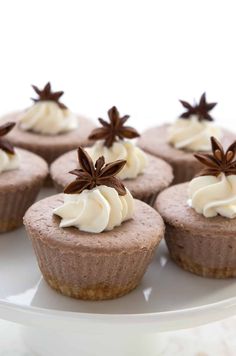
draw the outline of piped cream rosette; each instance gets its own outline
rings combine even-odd
[[[64,203],[53,211],[55,214],[61,217],[60,226],[63,228],[73,226],[82,231],[97,233],[107,230],[111,230],[132,217],[134,206],[134,201],[132,196],[122,183],[115,175],[122,169],[126,162],[123,160],[116,161],[105,165],[104,157],[100,157],[94,165],[91,158],[85,150],[79,148],[78,153],[80,169],[76,169],[70,173],[77,175],[76,180],[71,183],[65,188]]]
[[[64,91],[52,92],[50,83],[47,83],[41,91],[37,86],[33,86],[33,88],[38,95],[38,99],[34,99],[34,105],[28,109],[23,112],[20,116],[20,126],[22,130],[31,131],[41,134],[51,135],[55,135],[76,129],[78,126],[78,121],[76,116],[63,104],[59,100],[62,95]]]

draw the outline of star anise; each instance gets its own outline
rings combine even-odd
[[[94,166],[92,159],[82,147],[78,147],[78,158],[81,169],[75,169],[69,172],[70,173],[76,175],[76,179],[71,183],[64,188],[64,193],[71,194],[78,194],[86,189],[90,190],[97,186],[101,185],[105,185],[113,188],[117,191],[119,195],[126,195],[126,190],[122,182],[115,175],[123,168],[126,163],[126,160],[118,160],[108,164],[105,164],[105,160],[103,156],[98,159]]]
[[[89,139],[94,140],[104,140],[104,146],[111,147],[113,143],[117,141],[117,138],[121,140],[125,138],[132,139],[140,136],[138,132],[132,127],[123,125],[129,119],[129,115],[124,115],[126,116],[121,117],[116,107],[114,106],[108,110],[108,115],[110,122],[105,121],[101,118],[98,119],[102,127],[94,129],[89,136]]]
[[[187,111],[181,114],[180,117],[181,118],[188,119],[190,116],[195,115],[197,116],[199,121],[205,120],[209,121],[213,121],[213,119],[211,115],[208,113],[218,104],[216,103],[207,103],[206,100],[206,95],[207,94],[203,93],[198,104],[192,105],[185,101],[181,100],[180,101],[183,106],[187,109]]]
[[[52,101],[56,102],[61,109],[65,109],[67,108],[64,104],[59,101],[60,97],[65,93],[62,91],[52,92],[50,82],[48,82],[41,91],[37,86],[33,85],[32,86],[34,90],[38,95],[39,97],[35,99],[36,98],[31,98],[35,103],[41,101]]]
[[[225,152],[220,142],[215,138],[211,136],[212,154],[196,154],[194,155],[200,162],[207,167],[200,171],[199,176],[212,175],[217,176],[221,173],[223,173],[227,176],[236,174],[236,160],[234,159],[236,154],[236,141],[231,144]]]
[[[2,139],[2,137],[9,133],[15,125],[15,123],[13,122],[9,122],[0,126],[0,149],[1,149],[6,152],[10,154],[14,154],[14,148],[12,144],[6,140],[4,139]]]

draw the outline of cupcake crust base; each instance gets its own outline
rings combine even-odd
[[[66,296],[71,297],[76,299],[96,301],[101,300],[113,299],[124,296],[133,290],[137,287],[138,282],[131,282],[127,285],[125,287],[121,286],[114,287],[104,284],[100,284],[85,288],[76,288],[73,286],[63,285],[56,280],[44,274],[45,281],[50,285],[50,287],[54,289],[58,292]]]
[[[179,266],[185,270],[204,277],[215,278],[227,278],[236,277],[236,268],[232,268],[228,267],[224,268],[211,268],[202,266],[199,264],[195,263],[189,259],[188,258],[187,256],[182,256],[179,254],[175,254],[170,251],[170,254],[173,261]]]

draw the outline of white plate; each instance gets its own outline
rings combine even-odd
[[[69,330],[97,331],[101,327],[105,330],[118,329],[125,332],[132,325],[132,330],[141,331],[162,331],[195,326],[232,315],[236,313],[236,286],[235,279],[217,280],[198,277],[179,268],[170,260],[164,242],[161,245],[141,284],[137,289],[126,296],[112,301],[96,302],[88,302],[75,300],[61,295],[51,289],[43,280],[39,270],[30,244],[23,228],[0,236],[0,317],[5,319],[33,325],[49,326],[55,329],[60,328],[62,324]],[[52,190],[44,190],[40,197],[56,193]]]

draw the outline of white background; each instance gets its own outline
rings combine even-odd
[[[179,98],[191,101],[206,91],[208,99],[219,103],[214,112],[219,124],[234,128],[236,120],[236,51],[236,22],[235,1],[200,0],[124,1],[92,0],[80,1],[52,1],[1,0],[0,5],[0,114],[19,108],[23,108],[31,104],[29,99],[33,94],[30,84],[42,86],[50,80],[55,90],[65,90],[64,102],[72,109],[95,119],[99,116],[104,117],[108,108],[115,104],[122,114],[131,114],[131,124],[140,129],[165,121],[172,121],[182,110],[178,102]],[[196,355],[196,344],[203,355],[233,355],[233,338],[229,338],[236,321],[218,325],[219,331],[210,344],[201,344],[198,331],[191,331],[193,334],[183,334],[179,342],[186,346],[186,339],[191,340],[187,354]],[[19,338],[15,327],[0,323],[0,355],[20,355],[20,349]],[[217,329],[213,326],[203,330],[209,335]],[[181,346],[176,347],[181,351]]]
[[[52,1],[8,0],[0,2],[0,114],[15,108],[23,108],[30,104],[29,97],[33,94],[30,86],[31,82],[42,87],[49,79],[55,89],[63,89],[65,93],[64,100],[66,104],[76,111],[95,118],[105,115],[108,108],[116,104],[122,113],[129,113],[132,117],[132,124],[141,129],[154,123],[173,120],[182,110],[177,98],[193,101],[194,96],[197,100],[202,92],[206,90],[209,100],[219,102],[214,114],[221,123],[234,123],[236,118],[236,75],[235,68],[236,64],[235,39],[236,30],[235,9],[235,1],[225,0],[221,1],[213,0],[160,0],[154,1],[148,0],[138,1],[120,0]]]

